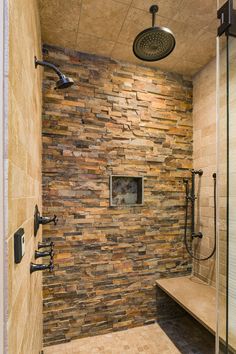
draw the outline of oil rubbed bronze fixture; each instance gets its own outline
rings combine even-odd
[[[195,192],[195,178],[197,174],[200,179],[203,174],[203,170],[197,170],[191,169],[191,190],[189,187],[189,180],[185,178],[183,181],[185,185],[185,198],[186,202],[185,209],[185,214],[184,237],[184,243],[187,251],[190,256],[194,259],[198,261],[204,261],[209,259],[215,254],[216,248],[216,173],[213,173],[212,178],[213,176],[214,190],[214,244],[213,248],[211,252],[208,256],[201,258],[194,255],[188,243],[187,237],[188,223],[188,203],[190,200],[191,206],[191,239],[193,240],[196,238],[202,239],[203,237],[202,232],[195,232],[195,202],[197,198]]]
[[[54,246],[54,242],[39,242],[38,245],[38,249],[46,248],[51,247],[52,250]]]
[[[44,225],[52,222],[55,224],[53,225],[57,225],[58,219],[56,215],[55,215],[52,217],[45,217],[41,216],[37,205],[35,206],[34,219],[34,236],[36,236],[40,225]]]
[[[174,35],[171,30],[165,27],[161,27],[155,26],[155,18],[159,8],[157,5],[152,5],[149,10],[152,15],[152,27],[146,29],[139,33],[136,37],[133,44],[133,51],[136,57],[144,61],[157,61],[163,59],[169,55],[174,49],[176,43]]]
[[[35,271],[40,271],[47,270],[47,269],[51,272],[53,271],[54,267],[53,261],[49,261],[51,262],[48,264],[39,264],[31,263],[30,266],[30,273],[37,272]]]
[[[52,249],[49,251],[40,251],[36,250],[35,253],[35,259],[46,257],[50,256],[52,259],[54,255],[54,251]]]
[[[191,201],[191,235],[192,239],[195,238],[202,238],[203,236],[202,232],[195,232],[195,202],[197,198],[195,194],[195,177],[197,174],[200,178],[203,174],[203,171],[201,170],[196,170],[192,169],[191,172],[191,190],[189,193],[189,188],[188,183],[189,183],[187,179],[183,180],[186,185],[186,199]]]
[[[73,79],[70,78],[66,76],[53,64],[49,62],[45,61],[42,61],[38,60],[35,56],[35,67],[36,69],[38,65],[48,67],[55,71],[59,77],[59,79],[56,83],[56,85],[55,89],[64,89],[69,87],[73,85],[74,83]]]
[[[35,259],[47,257],[50,257],[50,260],[48,264],[36,264],[31,262],[30,265],[30,273],[32,273],[36,271],[40,271],[47,270],[47,269],[51,272],[53,271],[54,267],[54,243],[52,242],[40,242],[42,243],[38,243],[38,249],[45,248],[50,248],[50,250],[42,251],[35,250]]]

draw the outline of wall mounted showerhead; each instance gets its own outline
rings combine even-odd
[[[42,66],[46,66],[50,68],[56,72],[59,77],[59,79],[56,83],[56,85],[55,89],[64,89],[69,87],[73,85],[74,83],[73,79],[70,78],[66,76],[53,64],[49,62],[45,61],[42,61],[38,60],[35,56],[35,67],[36,69],[38,65]]]
[[[69,87],[73,85],[74,83],[73,79],[70,78],[65,76],[66,75],[62,75],[62,76],[56,83],[56,88],[54,89],[64,89]]]
[[[133,51],[136,57],[142,60],[151,62],[160,60],[168,56],[172,52],[175,47],[175,39],[173,34],[171,30],[165,27],[159,27],[155,26],[155,17],[158,10],[158,5],[152,5],[149,10],[152,15],[152,27],[146,29],[138,34],[135,39],[133,45]]]

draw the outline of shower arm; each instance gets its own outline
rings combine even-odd
[[[36,69],[38,65],[45,67],[43,66],[45,66],[50,68],[56,72],[60,79],[66,76],[63,74],[62,73],[55,65],[49,62],[45,61],[38,60],[36,56],[35,59],[35,67]]]
[[[156,16],[154,11],[152,14],[152,27],[155,27],[155,18]]]
[[[156,13],[158,12],[158,7],[157,5],[153,5],[149,8],[151,9],[149,10],[152,15],[152,27],[156,27],[155,26]]]

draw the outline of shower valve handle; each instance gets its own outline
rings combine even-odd
[[[47,269],[51,272],[52,272],[54,268],[54,264],[51,260],[49,264],[39,264],[31,263],[30,266],[30,273],[32,273],[36,271],[40,271],[47,270]]]
[[[51,247],[51,250],[53,250],[54,246],[54,242],[39,242],[38,245],[38,249]]]
[[[56,224],[57,226],[58,219],[56,215],[55,215],[52,217],[44,217],[40,215],[40,212],[37,205],[35,205],[34,220],[34,235],[36,238],[38,230],[40,225],[44,225],[53,222],[55,226]]]
[[[200,170],[190,169],[190,171],[192,174],[199,175],[201,177],[203,174],[203,170],[199,169]]]
[[[53,259],[54,255],[53,249],[49,250],[51,251],[44,251],[40,252],[42,251],[37,251],[36,249],[35,254],[35,259],[37,259],[43,257],[49,257],[47,256],[51,257],[51,261]]]
[[[46,224],[53,222],[55,226],[56,224],[57,226],[58,219],[56,215],[52,216],[54,217],[46,217],[40,216],[39,219],[39,224],[45,225]]]
[[[200,232],[194,233],[196,232],[192,233],[192,239],[196,238],[200,238],[200,240],[203,236],[202,232]]]

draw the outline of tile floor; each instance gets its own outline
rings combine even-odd
[[[69,343],[49,347],[44,349],[44,354],[179,354],[181,353],[172,342],[158,324],[154,324],[146,326],[134,328],[129,330],[111,333],[103,335],[75,340]]]
[[[124,331],[115,332],[103,335],[75,340],[68,343],[48,347],[44,349],[44,354],[215,354],[215,340],[213,335],[187,313],[180,317],[162,321],[158,324],[153,324]]]

